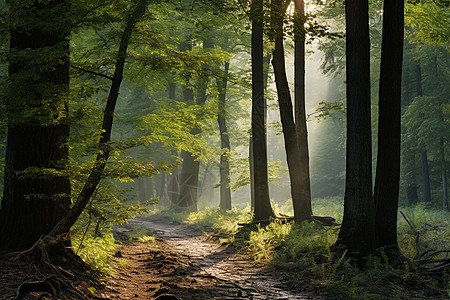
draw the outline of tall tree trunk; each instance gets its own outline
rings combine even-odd
[[[184,210],[192,212],[197,212],[198,177],[199,169],[199,162],[195,160],[195,156],[192,153],[182,150],[181,155],[183,162],[181,169],[180,176],[180,189],[179,198],[177,204],[178,207]],[[195,134],[195,131],[191,132]]]
[[[252,27],[252,35],[251,39],[252,48],[251,52],[252,62],[252,126],[253,148],[253,160],[254,180],[255,184],[254,191],[255,198],[254,217],[256,221],[268,219],[274,215],[270,202],[268,183],[266,132],[264,106],[265,108],[264,87],[263,33],[263,2],[254,0],[251,5]]]
[[[144,179],[145,197],[146,200],[152,199],[154,198],[153,185],[153,178],[151,177],[145,177],[142,179]]]
[[[144,179],[143,177],[140,177],[136,179],[137,191],[137,195],[139,203],[140,202],[142,202],[146,200],[145,186]]]
[[[374,190],[376,247],[392,247],[398,253],[397,230],[397,218],[400,172],[401,117],[401,81],[402,75],[404,16],[404,0],[385,0],[383,12],[383,27],[380,74],[379,93],[378,150],[375,184]]]
[[[295,122],[291,97],[289,86],[286,74],[285,63],[283,28],[283,21],[288,2],[281,0],[274,0],[272,3],[272,8],[271,23],[274,36],[275,48],[273,52],[273,57],[272,62],[277,90],[282,128],[284,137],[287,161],[291,185],[291,193],[294,206],[294,217],[296,221],[301,221],[307,219],[311,216],[311,208],[307,207],[303,192],[301,172],[301,163],[297,131]]]
[[[171,207],[177,203],[179,196],[179,166],[177,165],[173,165],[171,171],[171,175],[169,176],[168,183],[168,194],[169,202]],[[173,82],[168,84],[168,93],[169,99],[175,100],[176,98],[176,83]],[[174,151],[171,151],[171,155],[173,159],[178,154]]]
[[[295,63],[294,68],[294,84],[295,116],[295,121],[300,160],[299,171],[299,189],[300,197],[298,202],[294,202],[294,216],[297,221],[310,218],[312,214],[311,199],[310,176],[308,139],[306,117],[305,82],[305,30],[304,26],[305,20],[305,5],[303,0],[295,0],[295,5],[294,54]]]
[[[168,201],[167,202],[166,191],[167,193],[166,186],[166,172],[161,172],[160,175],[160,179],[159,194],[159,198],[160,204],[161,204],[165,207],[167,207]]]
[[[421,151],[421,157],[422,175],[423,195],[425,204],[430,205],[431,203],[431,190],[429,176],[429,168],[428,163],[427,152],[425,148]]]
[[[68,150],[67,141],[69,134],[68,109],[67,102],[69,86],[69,43],[70,25],[68,20],[70,13],[70,5],[68,1],[59,0],[46,3],[32,1],[26,5],[22,3],[9,3],[10,14],[17,19],[11,20],[9,76],[10,90],[5,104],[8,116],[8,130],[5,161],[4,188],[0,211],[0,250],[17,250],[31,247],[41,236],[50,232],[56,223],[60,221],[70,207],[70,197],[71,189],[67,171]],[[36,24],[45,24],[49,26],[40,29]],[[67,240],[65,244],[69,245],[71,241]],[[49,168],[56,172],[48,172]]]
[[[249,148],[249,153],[250,185],[250,189],[251,199],[250,203],[251,205],[251,209],[254,210],[255,202],[255,191],[254,174],[254,170],[253,147],[253,137],[250,131]],[[263,77],[264,87],[264,91],[266,90],[268,82],[269,74],[269,70],[271,58],[271,54],[269,53],[263,56],[263,65],[264,73]],[[264,124],[267,124],[267,104],[264,100]],[[267,134],[265,138],[267,146]]]
[[[195,155],[186,151],[182,151],[183,164],[182,165],[180,177],[180,191],[178,205],[184,209],[193,212],[197,211],[198,190],[199,178],[199,167],[200,163]],[[203,67],[202,73],[197,83],[196,91],[197,93],[195,101],[197,105],[204,105],[207,98],[206,93],[208,82],[208,76],[205,71],[205,67]],[[186,103],[194,103],[194,95],[192,89],[185,87],[183,91]],[[198,128],[194,128],[190,131],[192,135],[199,135],[203,132]],[[203,46],[206,49],[211,48],[210,41],[204,39]],[[186,50],[191,50],[192,48],[190,42]]]
[[[249,162],[250,182],[250,206],[252,211],[254,211],[255,203],[255,177],[254,164],[253,145],[253,141],[252,130],[250,131],[249,146]]]
[[[443,197],[443,208],[444,210],[448,210],[448,195],[447,174],[446,168],[445,149],[445,142],[443,137],[440,138],[440,142],[441,170],[442,183]]]
[[[370,98],[370,52],[368,6],[368,0],[347,0],[345,4],[346,18],[346,57],[347,97],[347,136],[346,159],[346,182],[344,204],[344,214],[341,228],[336,245],[341,245],[348,249],[349,253],[359,257],[365,257],[375,249],[374,210],[372,195],[371,121]]]
[[[231,149],[226,121],[226,110],[225,105],[227,84],[228,78],[229,63],[227,60],[224,64],[224,70],[222,78],[217,79],[218,99],[219,110],[218,115],[218,121],[220,133],[221,141],[221,148],[226,149],[227,153],[220,155],[220,202],[219,206],[221,210],[232,210],[231,197],[231,190],[229,185],[230,183],[229,157]]]
[[[403,136],[404,140],[404,146],[401,151],[402,155],[402,159],[401,166],[403,166],[406,180],[406,190],[408,205],[413,205],[418,202],[417,186],[416,181],[416,150],[412,146],[413,142],[407,133]],[[404,91],[402,99],[403,103],[402,102],[403,107],[407,107],[410,104],[413,97],[412,94],[412,89],[413,77],[411,77],[411,71],[407,64],[402,73],[402,77],[403,81]],[[404,44],[405,49],[408,49],[408,45],[406,41]],[[406,131],[405,127],[403,130]]]
[[[416,155],[414,150],[408,149],[408,145],[412,146],[409,140],[405,142],[405,148],[402,152],[404,153],[404,158],[403,163],[405,167],[406,177],[406,190],[408,205],[413,205],[419,202],[418,199],[416,180]]]
[[[427,154],[426,145],[422,145],[423,148],[421,152],[421,159],[422,179],[422,183],[423,197],[425,204],[431,204],[431,190],[429,176],[429,171]],[[418,97],[423,97],[422,75],[420,62],[417,62],[415,70],[416,80],[416,92]]]
[[[179,198],[179,167],[178,165],[174,165],[171,170],[171,174],[169,178],[168,187],[168,195],[170,202],[170,206],[176,205],[177,202]],[[172,152],[172,157],[176,156],[178,154],[173,151]]]
[[[104,113],[102,128],[102,132],[98,146],[100,150],[90,174],[78,197],[76,202],[69,211],[53,229],[47,236],[49,238],[59,236],[68,233],[70,229],[81,214],[88,203],[103,176],[103,171],[110,154],[110,145],[114,111],[119,94],[120,86],[122,82],[127,51],[132,32],[139,19],[144,15],[147,4],[147,0],[140,0],[133,8],[132,13],[126,21],[125,27],[120,41],[114,73]]]

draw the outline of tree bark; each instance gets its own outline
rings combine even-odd
[[[445,149],[445,142],[443,137],[440,138],[440,142],[441,170],[442,183],[443,197],[443,208],[444,210],[448,210],[448,195],[447,174],[446,168]]]
[[[61,219],[69,209],[71,189],[67,171],[68,150],[67,139],[69,135],[68,108],[67,104],[69,85],[69,44],[70,24],[68,20],[70,12],[70,5],[67,1],[60,0],[44,3],[33,1],[27,6],[21,3],[9,3],[10,14],[17,19],[11,20],[10,41],[9,81],[10,85],[9,96],[5,103],[8,117],[8,130],[5,161],[4,188],[0,211],[0,250],[19,250],[29,248],[43,235],[47,234]],[[36,26],[36,22],[45,22],[49,27],[41,28]],[[63,244],[70,247],[68,238]],[[33,174],[29,168],[34,168],[37,174]]]
[[[305,30],[304,26],[305,18],[305,5],[303,0],[295,0],[294,46],[294,57],[295,61],[294,70],[294,88],[295,122],[299,152],[299,201],[294,203],[294,217],[296,221],[305,220],[310,218],[312,214],[311,199],[310,176],[308,138],[306,116],[305,81]]]
[[[413,146],[413,142],[409,136],[406,133],[404,136],[403,146],[401,150],[402,156],[401,166],[403,166],[406,180],[406,190],[408,205],[413,205],[419,202],[418,198],[416,178],[417,178],[416,169],[416,150]],[[402,104],[405,108],[410,104],[413,97],[412,95],[413,85],[413,76],[411,76],[412,72],[410,67],[407,65],[403,68],[402,77],[404,89],[402,100]],[[410,49],[409,44],[404,40],[404,49]],[[406,127],[402,130],[406,131]]]
[[[375,249],[374,208],[372,194],[371,123],[370,90],[370,52],[368,6],[368,0],[347,0],[345,4],[346,18],[346,52],[347,102],[347,136],[346,159],[346,182],[344,204],[344,214],[341,228],[336,244],[348,249],[349,254],[360,258],[365,257]]]
[[[266,135],[265,116],[264,109],[265,105],[264,90],[264,72],[263,49],[263,2],[254,0],[251,5],[252,27],[252,34],[251,41],[252,47],[251,51],[252,63],[252,122],[253,154],[254,186],[255,203],[254,212],[254,221],[266,220],[275,215],[274,214],[270,203],[268,183],[267,156]]]
[[[197,156],[187,151],[183,150],[181,153],[183,161],[180,177],[180,191],[179,195],[178,206],[184,210],[196,213],[197,210],[199,175],[199,167],[200,163],[197,158]],[[205,71],[205,73],[201,75],[196,88],[197,95],[196,96],[196,105],[204,105],[207,99],[206,92],[209,79]],[[183,91],[186,103],[194,103],[194,95],[192,89],[185,87]],[[198,128],[194,128],[190,131],[192,135],[199,135],[203,132]],[[211,48],[209,41],[203,40],[203,48]],[[185,50],[192,50],[192,45],[190,43],[186,45]]]
[[[232,210],[231,197],[230,180],[229,157],[231,149],[226,121],[226,112],[225,105],[227,84],[228,78],[229,63],[228,61],[224,63],[224,70],[222,78],[217,79],[218,99],[219,110],[218,115],[218,123],[220,132],[221,142],[221,148],[227,150],[227,153],[220,156],[220,202],[219,206],[221,210]]]
[[[251,209],[254,210],[255,204],[255,191],[254,172],[254,168],[253,145],[253,139],[252,134],[250,131],[249,146],[249,160],[250,182],[250,193],[251,199],[250,203],[251,205]],[[271,53],[264,55],[263,60],[263,65],[264,73],[263,77],[264,87],[264,91],[266,90],[268,82],[269,74],[269,70],[271,59]],[[264,124],[267,124],[267,104],[264,100]],[[267,146],[267,135],[265,138]]]
[[[168,194],[170,205],[171,207],[177,203],[179,196],[179,167],[178,165],[174,165],[171,171],[171,175],[169,176],[168,189]],[[176,83],[173,82],[168,84],[168,93],[169,99],[175,100],[176,98]],[[171,152],[172,157],[174,157],[178,154],[174,151]]]
[[[111,151],[109,143],[110,143],[114,112],[119,94],[120,86],[122,82],[127,50],[133,29],[140,18],[144,15],[147,4],[147,0],[140,0],[135,6],[130,16],[127,20],[122,35],[117,56],[113,78],[104,113],[102,128],[102,133],[99,142],[99,153],[89,176],[78,197],[76,202],[64,217],[52,230],[47,236],[49,238],[59,236],[68,233],[70,229],[81,214],[88,203],[103,176],[103,171],[105,167]]]
[[[431,190],[429,176],[429,168],[428,163],[427,152],[425,148],[421,151],[421,159],[422,175],[423,195],[425,204],[430,205],[431,203]]]
[[[304,184],[301,171],[302,164],[300,156],[300,149],[298,141],[297,127],[295,123],[291,96],[288,82],[286,74],[285,63],[283,25],[284,17],[288,2],[281,0],[274,0],[272,3],[271,22],[274,38],[275,48],[273,52],[273,56],[272,63],[274,71],[278,97],[281,121],[284,138],[286,153],[288,167],[291,185],[291,193],[294,209],[294,219],[299,222],[308,219],[312,214],[310,204],[308,208],[308,202],[306,197]]]
[[[390,247],[399,252],[397,238],[397,218],[400,172],[401,117],[401,81],[402,75],[404,16],[404,0],[384,0],[383,25],[379,93],[378,150],[374,193],[376,244],[377,248],[384,247]]]

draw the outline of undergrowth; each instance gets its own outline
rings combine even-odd
[[[109,263],[109,259],[113,254],[117,246],[111,230],[107,230],[106,232],[96,235],[91,232],[86,234],[83,240],[83,237],[77,234],[73,236],[72,241],[72,245],[74,252],[78,255],[94,269],[102,273],[111,273],[113,270]]]
[[[324,291],[341,298],[364,299],[407,299],[444,298],[449,289],[448,284],[449,274],[438,277],[427,276],[414,271],[406,261],[395,268],[387,264],[387,257],[381,250],[381,255],[368,257],[363,267],[357,267],[343,254],[337,254],[330,249],[337,239],[339,227],[326,228],[313,222],[305,222],[301,224],[273,222],[266,226],[253,226],[241,228],[236,224],[251,221],[249,210],[235,210],[225,213],[212,209],[185,215],[176,219],[180,222],[184,220],[201,230],[209,229],[233,244],[243,247],[254,260],[270,264],[286,271],[288,280],[291,285],[308,286],[316,291]],[[449,212],[429,210],[420,205],[402,210],[419,233],[421,250],[430,249],[440,250],[449,249]],[[398,232],[401,253],[410,260],[416,258],[417,252],[414,232],[399,213]],[[314,215],[333,216],[339,224],[342,220],[343,203],[337,199],[328,198],[312,202]],[[277,213],[289,214],[288,205],[273,205]]]

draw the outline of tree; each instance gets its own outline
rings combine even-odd
[[[376,247],[391,247],[398,253],[397,232],[397,218],[400,172],[401,117],[401,86],[402,74],[404,18],[404,0],[398,0],[384,1],[383,16],[383,26],[379,92],[378,149],[375,184],[374,190]]]
[[[263,43],[263,4],[262,0],[253,0],[251,4],[252,28],[251,48],[252,66],[252,146],[254,182],[254,194],[255,198],[254,217],[255,221],[266,220],[274,215],[270,202],[268,185],[267,162],[266,130],[264,114],[265,103],[264,94],[264,76]]]
[[[297,87],[300,90],[296,90],[297,95],[296,110],[297,117],[294,121],[294,116],[291,96],[285,68],[284,39],[283,26],[286,10],[290,2],[281,0],[272,0],[271,22],[272,37],[274,41],[275,45],[272,62],[274,70],[275,79],[277,90],[282,127],[291,184],[291,192],[294,209],[294,220],[299,221],[308,219],[312,214],[310,200],[309,173],[308,154],[304,147],[300,147],[299,142],[300,136],[307,147],[306,120],[304,106],[304,50],[303,53],[303,70],[301,71],[302,66],[298,59],[302,60],[301,53],[296,53],[301,57],[296,57],[296,63]],[[303,126],[295,124],[303,121]],[[306,159],[307,166],[301,161]],[[303,97],[302,92],[301,81],[303,84]],[[297,52],[302,52],[298,47]],[[296,131],[299,127],[300,132]],[[297,36],[297,40],[301,37]]]
[[[294,214],[297,212],[296,220],[301,220],[309,218],[312,214],[311,201],[310,170],[309,165],[309,155],[308,138],[306,118],[305,83],[305,4],[303,0],[295,0],[294,29],[294,57],[295,61],[294,70],[294,78],[295,122],[299,152],[299,189],[300,199],[294,203]]]
[[[372,195],[371,123],[370,94],[370,48],[369,33],[368,0],[349,0],[345,2],[346,24],[346,54],[347,112],[347,137],[346,160],[346,181],[344,201],[344,214],[341,228],[336,245],[345,247],[350,254],[360,257],[365,257],[375,249],[374,206]]]
[[[220,159],[220,202],[219,207],[223,210],[231,210],[232,206],[231,201],[230,176],[229,157],[231,149],[226,120],[226,113],[225,104],[227,83],[228,79],[229,63],[227,60],[224,64],[223,74],[220,79],[218,77],[216,81],[218,93],[218,104],[219,108],[217,121],[219,125],[221,145],[222,150],[226,150],[226,153],[221,154]]]
[[[69,58],[70,6],[68,1],[56,0],[47,2],[37,1],[26,2],[12,1],[8,3],[11,16],[9,76],[9,86],[5,101],[8,117],[8,133],[6,153],[4,191],[0,212],[0,248],[7,250],[30,248],[42,235],[48,234],[69,209],[71,189],[67,170],[69,125],[68,120]]]
[[[134,28],[136,24],[144,14],[147,4],[147,0],[140,0],[133,8],[129,14],[121,37],[113,76],[104,113],[102,128],[102,133],[98,145],[98,153],[90,174],[75,203],[59,222],[53,228],[47,237],[56,237],[68,233],[71,228],[81,214],[91,198],[99,183],[103,176],[103,171],[105,167],[111,151],[111,134],[115,107],[118,99],[120,87],[123,79],[123,75],[129,42]]]

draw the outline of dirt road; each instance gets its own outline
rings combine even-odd
[[[102,297],[113,299],[153,299],[163,293],[172,293],[179,299],[307,299],[321,299],[306,292],[302,292],[300,285],[296,290],[288,289],[284,280],[285,276],[282,272],[267,268],[251,261],[243,255],[235,252],[233,248],[228,248],[220,245],[200,232],[196,231],[184,224],[171,224],[168,218],[158,218],[153,216],[134,219],[128,225],[117,227],[118,235],[126,235],[134,227],[146,228],[158,237],[156,243],[150,243],[126,242],[118,255],[123,257],[116,259],[120,262],[118,274],[107,285]]]

